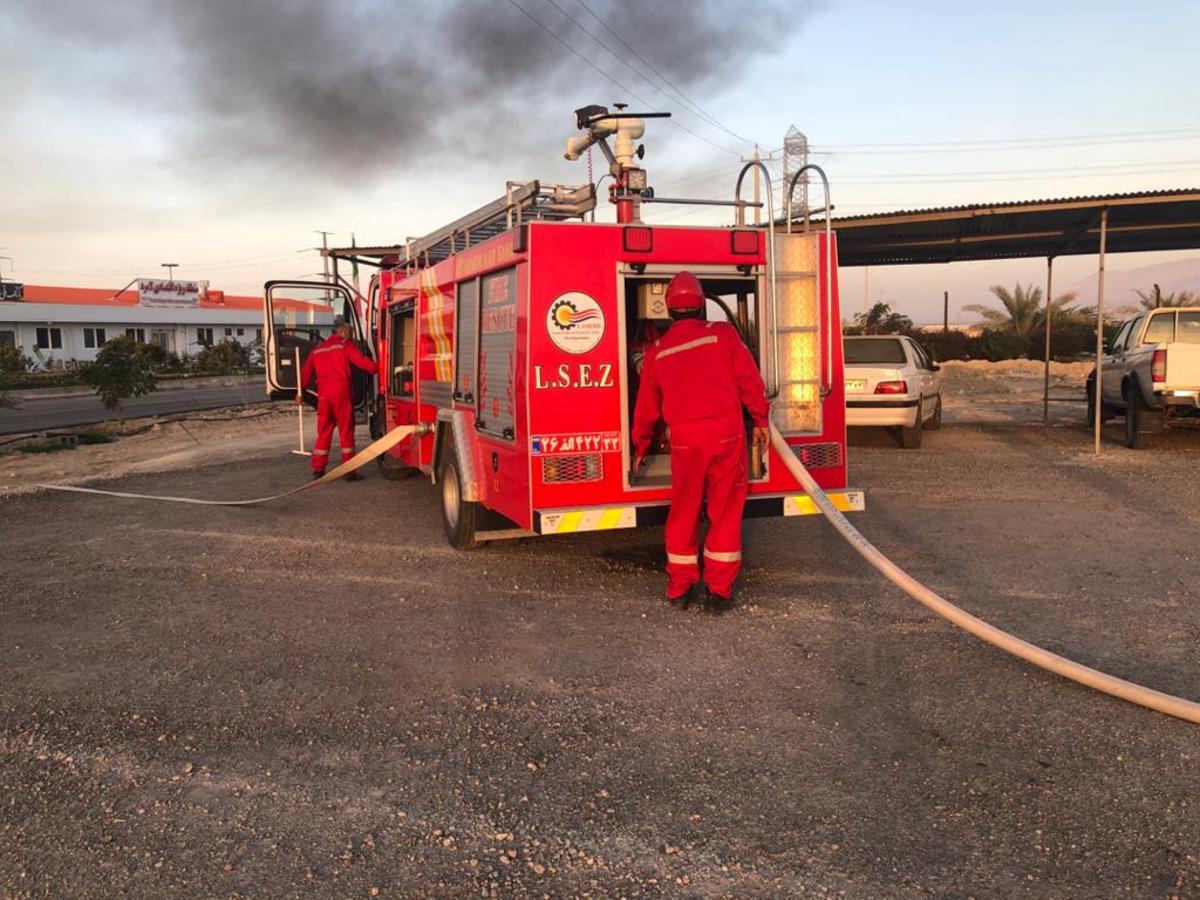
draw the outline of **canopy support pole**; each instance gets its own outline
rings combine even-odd
[[[1105,260],[1108,217],[1108,207],[1101,209],[1100,226],[1097,301],[1095,384],[1094,420],[1093,424],[1094,436],[1094,455],[1099,456],[1101,452],[1101,428],[1103,401],[1102,359],[1104,350],[1104,312]]]
[[[1044,362],[1043,425],[1049,425],[1049,400],[1050,378],[1051,344],[1052,285],[1052,272],[1053,256],[1047,256],[1047,268],[1045,320]]]

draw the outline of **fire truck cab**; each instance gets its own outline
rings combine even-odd
[[[297,370],[313,345],[328,334],[335,315],[348,315],[365,350],[379,362],[379,373],[355,396],[375,439],[397,426],[426,423],[431,430],[402,441],[378,461],[387,479],[423,474],[441,489],[444,530],[451,545],[464,550],[494,539],[637,527],[664,521],[670,497],[669,433],[661,429],[644,470],[632,479],[630,427],[644,349],[669,327],[664,294],[672,275],[686,269],[698,275],[708,297],[707,318],[730,321],[756,358],[772,401],[772,422],[840,509],[863,509],[863,493],[848,488],[835,236],[828,230],[794,230],[770,227],[684,227],[641,223],[639,206],[654,199],[635,169],[608,154],[616,172],[609,195],[618,206],[618,223],[595,223],[596,187],[511,183],[502,197],[424,237],[394,245],[330,250],[337,283],[268,282],[265,301],[268,391],[274,396],[294,397]],[[817,510],[772,450],[751,460],[747,517],[814,514]],[[611,114],[607,123],[595,106],[587,133],[594,143],[616,134],[618,152],[631,116]],[[338,261],[378,267],[365,297],[356,293],[337,272]],[[734,199],[739,222],[750,204]]]

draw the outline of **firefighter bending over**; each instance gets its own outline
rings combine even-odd
[[[706,606],[717,613],[732,606],[732,587],[741,566],[741,524],[748,488],[743,407],[751,413],[754,443],[764,451],[768,442],[769,407],[764,384],[751,354],[730,323],[704,321],[705,299],[701,284],[692,272],[678,272],[668,287],[666,303],[672,323],[667,332],[648,349],[636,403],[633,426],[635,475],[648,452],[660,415],[669,427],[672,494],[665,532],[669,602],[686,608],[700,580],[699,520],[704,504],[711,524],[705,539],[703,577],[707,589]]]
[[[352,390],[351,365],[373,374],[377,371],[375,362],[363,355],[352,342],[352,327],[342,316],[335,319],[335,332],[309,354],[303,367],[296,401],[301,403],[303,390],[308,389],[314,374],[317,380],[318,412],[317,437],[311,459],[314,480],[325,475],[334,428],[338,430],[341,448],[341,462],[345,462],[355,455],[355,417]],[[346,480],[358,480],[361,476],[355,471],[345,476]]]

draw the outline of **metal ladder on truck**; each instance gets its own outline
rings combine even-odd
[[[745,176],[752,168],[759,168],[765,180],[768,215],[767,301],[763,308],[767,351],[762,361],[764,378],[772,404],[773,423],[784,436],[819,434],[822,430],[822,398],[831,391],[834,324],[832,320],[832,232],[828,182],[823,171],[816,165],[806,165],[794,174],[785,194],[786,225],[783,234],[776,231],[769,171],[761,161],[751,161],[742,168],[735,191],[736,225],[745,225],[745,215],[740,193]],[[792,231],[792,197],[799,178],[809,170],[819,173],[825,188],[824,254],[826,275],[824,296],[820,290],[822,234],[808,229],[808,213],[805,209],[805,231]],[[826,321],[826,345],[821,342],[821,322]]]

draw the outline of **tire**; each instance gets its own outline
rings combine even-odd
[[[940,391],[936,398],[936,406],[933,414],[924,425],[925,430],[940,430],[942,423],[943,405]]]
[[[460,550],[472,550],[480,544],[476,539],[476,526],[477,502],[466,501],[460,465],[451,441],[447,441],[440,468],[439,479],[441,487],[443,525],[448,542],[454,548]]]
[[[405,465],[388,452],[376,458],[377,469],[382,477],[387,480],[402,480],[410,478],[419,473],[419,469],[413,468]],[[386,410],[382,397],[370,419],[369,428],[370,435],[373,441],[382,437],[386,430]]]
[[[922,444],[924,427],[923,416],[923,405],[920,400],[917,405],[915,423],[912,427],[900,427],[900,444],[905,449],[919,449]]]
[[[376,465],[381,476],[387,480],[405,480],[419,473],[418,469],[404,465],[388,452],[376,458]]]
[[[1147,408],[1136,386],[1130,385],[1125,392],[1126,407],[1125,412],[1125,443],[1128,448],[1138,450],[1148,449],[1153,446],[1156,434],[1162,427],[1161,415]]]

